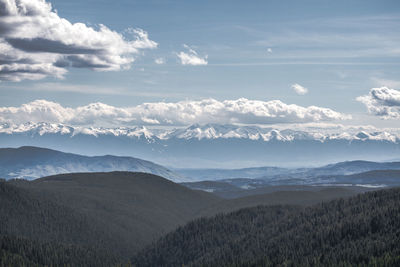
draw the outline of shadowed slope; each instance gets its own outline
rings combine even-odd
[[[115,251],[120,252],[124,255],[129,255],[154,239],[197,216],[204,209],[220,202],[219,198],[204,192],[190,190],[183,186],[176,184],[158,176],[144,173],[116,172],[109,173],[89,173],[65,174],[47,177],[28,182],[15,180],[11,182],[20,187],[40,195],[55,202],[68,207],[73,210],[84,214],[94,220],[117,244],[109,248]]]
[[[139,266],[294,266],[348,266],[352,265],[391,266],[397,266],[400,262],[400,189],[391,189],[362,194],[345,200],[340,199],[306,208],[296,208],[292,206],[282,206],[258,207],[246,209],[224,215],[219,215],[212,218],[196,220],[170,233],[138,254],[132,261]]]

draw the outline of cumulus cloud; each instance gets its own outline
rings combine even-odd
[[[288,105],[278,100],[268,101],[249,100],[244,98],[239,99],[219,101],[214,99],[207,99],[196,101],[183,101],[171,103],[161,102],[143,104],[131,107],[116,107],[100,103],[94,103],[76,108],[64,107],[58,103],[42,100],[38,100],[16,107],[0,107],[0,122],[16,123],[39,122],[62,123],[72,125],[111,126],[128,126],[145,124],[150,125],[181,125],[215,123],[225,124],[229,123],[252,124],[300,123],[345,120],[352,117],[330,109],[314,106],[304,107],[292,104]]]
[[[308,89],[304,87],[299,84],[295,83],[296,84],[291,85],[291,88],[299,95],[304,95],[308,93]]]
[[[65,75],[68,67],[87,68],[98,71],[112,71],[124,69],[128,69],[142,49],[148,49],[157,47],[157,43],[149,39],[147,33],[140,29],[128,29],[125,36],[110,29],[103,24],[96,28],[90,27],[82,23],[72,23],[65,19],[60,17],[45,0],[0,0],[0,80],[19,81],[26,79],[36,80],[49,76],[61,78]]]
[[[180,60],[182,65],[195,65],[193,66],[200,65],[207,65],[208,63],[207,59],[208,57],[206,54],[204,57],[200,57],[196,51],[187,45],[185,45],[183,46],[187,49],[187,53],[182,51],[179,53],[177,55]]]
[[[367,108],[369,113],[378,116],[380,116],[385,119],[394,118],[400,118],[400,91],[395,89],[391,89],[387,87],[382,87],[378,88],[372,88],[368,95],[361,96],[357,97],[357,101],[363,103]]]

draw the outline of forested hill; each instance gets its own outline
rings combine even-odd
[[[365,194],[345,200],[338,200],[315,206],[310,205],[338,197],[349,197],[355,193],[341,188],[306,192],[280,192],[231,200],[223,200],[209,193],[192,190],[152,174],[123,172],[105,173],[83,173],[58,175],[30,181],[18,180],[0,181],[0,266],[65,266],[107,266],[132,261],[137,266],[225,265],[277,265],[287,263],[295,265],[307,265],[315,261],[325,264],[372,262],[372,257],[379,263],[386,261],[394,264],[398,260],[400,237],[400,189],[395,189]],[[222,215],[194,220],[202,216],[212,216],[218,212],[226,212]],[[241,207],[253,207],[260,204],[270,205],[236,211]],[[282,204],[292,204],[304,206],[282,206]]]
[[[62,266],[66,265],[77,266],[109,266],[121,262],[119,258],[106,248],[117,245],[104,228],[94,220],[83,214],[63,205],[53,202],[43,195],[33,193],[0,180],[0,266]]]
[[[109,173],[88,173],[64,174],[37,179],[33,181],[16,180],[5,182],[5,186],[13,185],[16,197],[9,196],[9,194],[0,194],[0,198],[5,200],[4,210],[0,212],[0,223],[6,224],[4,230],[8,234],[37,238],[43,241],[43,236],[48,237],[45,241],[58,241],[91,245],[101,244],[107,249],[128,258],[155,239],[196,217],[200,211],[219,202],[218,198],[209,193],[191,190],[161,177],[145,173],[119,172]],[[67,230],[77,236],[78,240],[68,240]],[[78,221],[75,217],[83,217],[83,222]],[[93,233],[92,229],[99,229],[100,233]],[[22,200],[24,205],[19,205]],[[48,228],[54,232],[47,231]]]
[[[288,206],[259,207],[243,209],[239,211],[206,219],[198,219],[168,234],[138,254],[132,261],[138,266],[311,266],[341,266],[358,265],[383,266],[400,266],[400,189],[391,189],[362,194],[345,200],[341,199],[301,209]]]

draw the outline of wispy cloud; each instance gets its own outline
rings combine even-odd
[[[86,68],[98,71],[112,71],[128,69],[142,49],[157,48],[157,43],[149,39],[147,32],[140,29],[127,29],[126,34],[131,36],[130,40],[121,34],[111,30],[103,24],[96,28],[90,27],[82,23],[72,23],[58,15],[52,8],[51,4],[43,0],[13,0],[7,1],[1,0],[0,11],[1,11],[0,22],[0,80],[19,81],[26,79],[37,80],[50,76],[61,78],[66,74],[68,68]]]
[[[398,44],[400,41],[400,36],[397,31],[400,26],[400,16],[389,15],[391,16],[368,16],[352,17],[308,19],[284,22],[275,27],[270,27],[266,30],[255,27],[236,27],[240,30],[250,36],[252,44],[256,46],[267,47],[280,47],[279,52],[273,53],[273,58],[286,59],[291,59],[295,58],[302,59],[324,58],[327,62],[337,58],[378,58],[381,60],[395,56],[400,58],[400,50]]]
[[[202,65],[207,65],[208,63],[207,59],[208,57],[207,55],[203,56],[204,57],[199,56],[197,52],[193,49],[187,45],[184,45],[184,46],[187,50],[187,52],[180,51],[182,52],[178,53],[177,54],[178,58],[179,58],[182,65],[191,65],[195,66]]]

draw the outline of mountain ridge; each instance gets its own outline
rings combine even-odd
[[[0,146],[17,147],[24,145],[43,147],[84,155],[95,155],[112,154],[147,159],[165,166],[184,168],[227,168],[255,166],[265,166],[292,167],[321,165],[344,160],[357,160],[386,161],[399,157],[400,145],[400,133],[392,129],[385,129],[379,130],[372,127],[363,127],[337,126],[332,128],[310,127],[298,127],[291,129],[288,125],[273,126],[266,128],[255,126],[221,125],[194,125],[182,128],[137,126],[135,127],[101,128],[78,126],[73,127],[61,124],[39,123],[27,123],[19,125],[7,124],[0,124]],[[358,135],[362,131],[368,135]]]
[[[144,138],[150,140],[166,140],[174,138],[181,139],[215,139],[222,138],[226,139],[233,138],[243,138],[252,140],[273,141],[273,140],[286,142],[297,140],[316,140],[322,142],[329,140],[366,140],[387,141],[395,143],[399,143],[400,139],[400,132],[389,129],[379,131],[375,128],[365,127],[361,126],[357,127],[347,127],[343,126],[339,129],[325,129],[325,134],[320,130],[324,128],[312,127],[305,127],[302,129],[293,129],[289,127],[275,126],[264,127],[256,126],[242,126],[230,124],[204,124],[206,125],[195,124],[185,127],[163,127],[157,128],[153,126],[149,127],[144,126],[122,127],[111,128],[99,127],[72,126],[59,123],[48,123],[44,122],[34,123],[29,122],[21,124],[14,124],[6,123],[0,124],[0,133],[12,134],[19,133],[26,133],[42,135],[56,133],[73,137],[80,134],[96,136],[104,135],[125,136],[133,138]]]
[[[18,148],[0,148],[0,176],[7,179],[16,178],[20,178],[33,179],[56,174],[67,173],[97,172],[106,171],[135,171],[146,172],[159,175],[171,180],[182,182],[185,181],[184,177],[162,166],[149,161],[144,160],[132,157],[107,155],[101,156],[85,156],[71,153],[67,153],[51,149],[31,146],[23,146]]]

